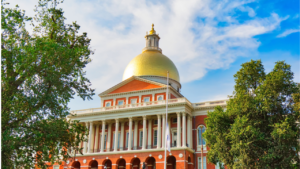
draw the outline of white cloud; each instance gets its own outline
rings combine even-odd
[[[87,32],[92,41],[91,42],[92,48],[96,50],[94,55],[92,56],[93,62],[87,66],[87,76],[93,84],[93,88],[96,88],[97,94],[121,81],[123,72],[130,60],[140,53],[145,44],[144,39],[145,32],[150,30],[152,22],[155,24],[155,28],[161,37],[160,46],[165,54],[174,62],[179,71],[182,84],[199,79],[205,75],[208,70],[213,69],[226,68],[239,57],[255,55],[260,42],[254,36],[272,31],[278,27],[283,18],[274,13],[268,17],[262,18],[256,16],[255,10],[246,5],[254,0],[212,1],[214,0],[195,0],[185,1],[179,0],[157,1],[135,0],[119,1],[121,0],[87,1],[71,0],[73,1],[66,1],[60,6],[64,9],[67,22],[77,21],[81,28],[81,32]],[[29,1],[18,0],[13,2],[20,4],[20,7],[32,11],[36,1]],[[233,15],[236,11],[245,12],[252,18],[242,22],[236,19]]]
[[[300,32],[300,29],[290,29],[286,30],[282,33],[277,36],[277,38],[282,38],[287,36],[293,33]]]

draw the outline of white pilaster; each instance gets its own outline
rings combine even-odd
[[[114,146],[114,150],[116,153],[118,146],[118,141],[119,137],[118,139],[119,127],[119,119],[116,119],[115,130],[115,138],[114,142],[115,141]]]
[[[134,123],[134,149],[136,149],[138,145],[137,146],[138,134],[138,121],[137,119]]]
[[[151,142],[152,136],[151,138],[152,134],[152,119],[149,119],[148,122],[148,149],[151,149],[151,144],[152,146]]]
[[[124,122],[121,122],[121,134],[120,138],[121,136],[120,141],[120,150],[123,150],[124,142]]]
[[[165,137],[166,123],[166,116],[164,113],[162,116],[162,148],[165,148]]]
[[[143,150],[146,149],[146,135],[147,137],[146,132],[147,132],[146,129],[146,116],[143,116],[143,133],[142,148]]]
[[[111,132],[112,124],[111,122],[108,126],[108,130],[107,141],[107,152],[109,152],[111,147]]]
[[[107,143],[104,143],[105,133],[105,120],[103,120],[102,123],[102,131],[101,136],[102,134],[101,139],[101,143],[100,148],[101,148],[100,152],[104,152],[104,148],[105,146],[103,145]]]
[[[95,151],[93,152],[98,152],[99,150],[98,151],[99,147],[98,141],[99,139],[99,126],[101,125],[97,124],[96,125],[96,130],[95,141],[95,145],[94,143],[95,147]]]
[[[84,144],[83,153],[87,153],[87,141],[85,141]],[[88,127],[89,123],[87,121],[86,124],[86,128],[88,132],[88,129],[89,125]],[[87,138],[89,137],[85,135],[86,140]]]
[[[93,122],[90,122],[89,138],[88,147],[88,153],[92,153],[93,149],[93,141],[94,141],[93,137],[94,129]]]
[[[158,119],[157,136],[158,134],[157,139],[157,149],[160,149],[161,147],[161,115],[157,115]]]
[[[181,123],[180,116],[180,112],[178,112],[177,115],[177,147],[181,147],[181,124],[180,121]]]
[[[129,132],[128,145],[128,150],[131,150],[132,146],[131,143],[132,145],[131,137],[132,139],[132,117],[130,117],[129,120]]]
[[[186,147],[186,138],[187,140],[186,135],[187,137],[186,130],[186,114],[184,111],[182,114],[183,118],[182,119],[182,131],[183,129],[182,134],[182,147]]]

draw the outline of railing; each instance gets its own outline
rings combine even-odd
[[[99,153],[102,151],[99,148],[97,149],[92,149],[88,152],[86,153]],[[129,151],[138,150],[142,150],[142,147],[140,146],[132,146],[131,150]],[[147,144],[146,149],[157,149],[157,145],[148,145]],[[116,150],[119,151],[128,151],[128,147],[120,147]],[[114,152],[114,148],[107,148],[102,152]],[[169,146],[171,146],[171,148],[177,148],[177,144],[175,143],[173,143]],[[76,153],[77,155],[81,154],[81,152],[80,154],[77,150]],[[82,149],[82,154],[87,154],[83,151]],[[189,144],[186,144],[186,147],[189,147]]]
[[[145,102],[133,104],[120,105],[107,107],[105,107],[95,108],[79,110],[71,111],[71,114],[82,114],[96,112],[106,111],[115,110],[123,109],[134,108],[149,106],[163,105],[166,104],[166,100],[163,100],[159,101]],[[183,97],[184,98],[169,99],[168,102],[170,104],[178,103],[182,103],[185,102],[191,106],[192,106],[192,103],[187,100],[187,99]]]
[[[211,106],[222,105],[226,105],[226,104],[228,100],[218,100],[216,101],[209,101],[205,102],[195,103],[192,104],[194,108],[195,107],[204,107]]]

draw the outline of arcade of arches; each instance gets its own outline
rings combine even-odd
[[[79,169],[83,168],[92,169],[134,169],[141,169],[145,164],[145,168],[148,169],[155,169],[157,168],[156,159],[153,157],[147,157],[144,163],[139,158],[135,157],[128,163],[126,163],[126,160],[122,158],[123,159],[118,159],[116,162],[116,164],[112,164],[112,160],[108,159],[103,160],[102,165],[99,165],[98,161],[97,160],[93,160],[88,163],[89,165],[87,166],[82,164],[78,161],[74,161],[71,165],[71,168],[74,169]],[[176,158],[173,156],[168,156],[167,159],[167,169],[176,169]],[[163,165],[164,164],[160,162],[160,164],[162,164]],[[189,159],[190,161],[190,156]]]

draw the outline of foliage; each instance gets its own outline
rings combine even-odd
[[[2,137],[1,142],[2,168],[33,168],[35,165],[41,168],[46,168],[46,161],[52,163],[56,162],[60,163],[70,157],[69,149],[78,150],[77,144],[85,139],[85,135],[80,133],[88,133],[86,127],[82,126],[76,121],[70,121],[65,117],[70,113],[67,104],[76,93],[83,99],[90,99],[94,94],[94,90],[90,88],[90,81],[86,78],[83,69],[90,61],[90,55],[94,53],[90,48],[90,40],[86,33],[78,34],[80,26],[74,22],[71,24],[66,24],[63,10],[56,7],[59,3],[54,0],[39,0],[35,12],[38,14],[33,18],[27,17],[24,12],[18,8],[5,8],[6,3],[2,0],[1,15],[1,24],[2,28],[1,41],[1,52],[2,56],[1,60],[2,68],[1,66],[2,114]]]
[[[216,107],[214,111],[209,113],[205,120],[207,127],[206,133],[204,133],[210,151],[208,153],[208,160],[213,163],[221,162],[230,168],[279,168],[298,168],[300,163],[299,160],[299,144],[297,139],[299,139],[300,99],[300,94],[299,87],[293,80],[293,74],[290,66],[283,61],[276,62],[274,69],[268,74],[265,73],[264,68],[260,60],[252,61],[242,64],[242,67],[234,76],[236,84],[233,94],[228,101],[226,111],[220,107]]]

